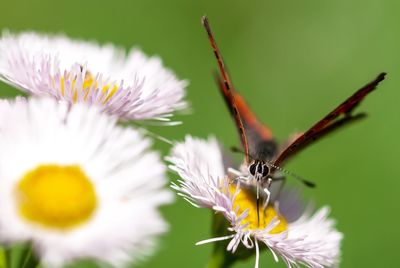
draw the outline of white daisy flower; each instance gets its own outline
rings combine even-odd
[[[0,126],[0,241],[7,244],[30,241],[44,267],[59,267],[75,259],[90,258],[119,267],[127,262],[139,259],[151,253],[155,245],[156,237],[167,230],[167,225],[156,210],[160,205],[171,202],[172,197],[171,192],[162,188],[166,184],[165,168],[157,153],[149,151],[150,141],[133,128],[123,128],[116,125],[116,118],[106,115],[95,108],[80,103],[69,108],[67,104],[60,104],[51,99],[33,99],[24,101],[12,102],[8,105],[0,105],[7,116],[3,117]]]
[[[69,39],[62,35],[43,35],[32,32],[26,32],[19,34],[4,32],[0,40],[0,79],[30,94],[41,96],[50,96],[60,100],[65,100],[71,103],[82,102],[99,105],[104,110],[111,114],[116,114],[119,118],[127,120],[136,120],[153,119],[167,121],[174,111],[186,108],[186,104],[183,100],[185,93],[186,81],[179,80],[172,71],[163,66],[160,57],[148,57],[138,49],[133,49],[126,55],[123,49],[117,48],[110,44],[100,46],[95,43]]]
[[[223,157],[216,140],[211,138],[207,141],[187,137],[185,142],[175,145],[168,160],[172,163],[171,169],[177,172],[182,179],[172,186],[183,197],[194,206],[208,208],[223,215],[227,221],[229,234],[221,237],[217,237],[202,241],[197,244],[226,240],[230,240],[226,250],[235,253],[241,244],[248,249],[255,248],[256,256],[256,263],[254,267],[258,267],[260,243],[264,245],[273,253],[276,261],[281,257],[288,267],[297,267],[301,264],[310,267],[330,267],[338,264],[340,257],[340,243],[343,235],[334,228],[334,221],[328,218],[329,211],[328,207],[324,207],[313,214],[300,208],[299,201],[295,193],[280,195],[279,211],[270,204],[266,209],[265,214],[260,211],[258,219],[254,192],[245,187],[241,187],[239,183],[235,185],[225,172]],[[301,218],[295,216],[302,213]]]

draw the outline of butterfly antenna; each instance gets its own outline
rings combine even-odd
[[[273,164],[269,162],[266,162],[269,166],[295,178],[299,180],[308,187],[313,188],[316,186],[315,183],[312,182],[292,172],[280,167]],[[240,153],[245,154],[245,152],[239,148],[234,146],[233,146],[229,148],[231,149],[230,150],[235,153]],[[258,195],[257,196],[258,198]]]
[[[245,153],[242,149],[235,146],[231,146],[230,149],[232,152],[236,153],[240,153],[245,155]]]
[[[312,188],[316,187],[316,185],[315,183],[308,180],[292,172],[280,167],[273,164],[269,162],[266,162],[269,166],[286,174],[291,176],[295,178],[301,182],[306,186]]]

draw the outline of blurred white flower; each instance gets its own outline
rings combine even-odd
[[[157,57],[148,57],[138,49],[134,48],[126,55],[124,50],[109,44],[100,46],[95,43],[69,39],[61,35],[43,35],[32,32],[27,32],[16,34],[4,32],[0,40],[0,79],[28,93],[40,96],[49,96],[54,97],[58,100],[65,100],[70,103],[85,102],[98,105],[107,112],[125,120],[139,120],[150,119],[168,121],[174,111],[183,109],[187,106],[184,99],[187,82],[178,79],[172,71],[163,67],[161,59]]]
[[[44,267],[59,267],[75,259],[90,258],[119,267],[125,263],[145,257],[152,252],[156,243],[156,237],[167,230],[167,225],[156,210],[160,205],[171,202],[173,196],[170,191],[163,188],[166,183],[165,168],[157,153],[149,151],[150,141],[131,128],[123,128],[116,125],[116,118],[101,113],[97,108],[89,107],[85,104],[79,104],[69,107],[66,103],[60,104],[54,100],[45,98],[0,103],[0,109],[7,115],[0,119],[0,241],[7,244],[19,242],[30,242]]]
[[[298,193],[293,192],[280,195],[279,208],[269,205],[266,209],[265,214],[260,210],[258,222],[257,211],[254,192],[240,184],[232,183],[225,171],[222,154],[216,140],[211,138],[207,141],[196,139],[189,136],[183,143],[179,143],[173,148],[171,156],[167,159],[173,164],[169,167],[178,173],[181,178],[178,183],[171,186],[183,197],[194,206],[208,208],[222,214],[227,219],[229,235],[213,238],[199,242],[198,245],[210,242],[225,240],[230,240],[226,249],[234,254],[241,243],[247,249],[256,249],[256,263],[254,267],[258,267],[260,243],[264,244],[273,254],[276,261],[281,257],[288,267],[297,267],[301,264],[310,267],[330,267],[338,264],[340,257],[340,243],[343,235],[334,228],[334,221],[328,218],[329,210],[326,206],[312,215],[309,210],[304,211],[299,203]]]

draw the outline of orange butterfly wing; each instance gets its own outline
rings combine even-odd
[[[243,130],[247,139],[248,149],[249,154],[250,158],[260,160],[271,160],[275,155],[277,151],[277,144],[273,137],[272,131],[265,125],[260,122],[255,115],[251,110],[247,104],[242,96],[232,89],[230,91],[233,96],[234,101],[240,117],[240,121],[242,122]],[[233,111],[230,101],[230,96],[226,92],[225,85],[220,77],[216,74],[216,79],[223,97],[233,117],[236,116]],[[239,133],[241,133],[240,128],[236,123]]]

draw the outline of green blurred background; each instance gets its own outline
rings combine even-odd
[[[191,115],[177,117],[185,122],[182,126],[167,128],[151,127],[155,131],[170,139],[181,139],[188,133],[202,137],[213,134],[227,146],[239,144],[236,131],[213,80],[212,73],[216,64],[205,33],[200,23],[200,16],[208,14],[218,42],[236,87],[263,121],[272,127],[276,136],[281,140],[294,131],[307,128],[357,89],[373,79],[381,71],[389,72],[387,78],[366,100],[358,109],[370,113],[368,119],[333,135],[304,152],[291,162],[288,168],[318,183],[316,190],[305,189],[305,195],[320,205],[329,204],[338,227],[345,235],[342,246],[342,267],[394,267],[398,262],[399,220],[400,170],[398,162],[400,150],[399,132],[400,128],[400,55],[400,2],[396,0],[345,0],[239,1],[144,0],[138,1],[9,1],[1,0],[0,28],[18,31],[30,29],[45,32],[64,32],[72,37],[115,43],[125,47],[138,46],[147,53],[161,55],[165,64],[176,72],[178,76],[189,80],[188,99],[194,108]],[[173,205],[162,209],[171,226],[170,232],[163,237],[158,251],[154,256],[135,267],[205,267],[212,245],[194,246],[195,242],[209,237],[211,213],[204,209],[196,209],[180,199]],[[270,254],[262,253],[261,267],[284,267],[283,263],[275,264]],[[2,83],[0,96],[10,96],[18,93]],[[234,267],[254,267],[253,258]],[[156,147],[167,154],[168,146],[156,141]],[[81,263],[70,267],[96,267],[89,263]]]

